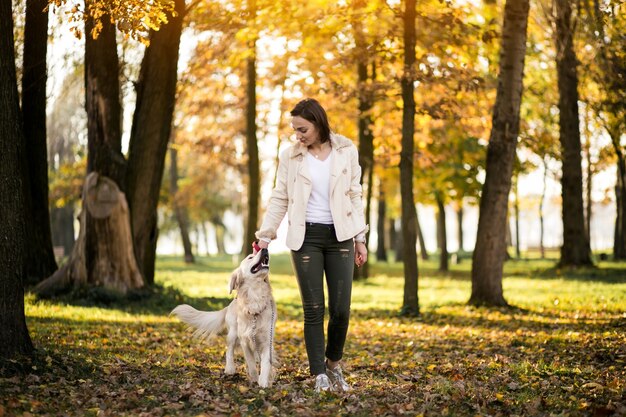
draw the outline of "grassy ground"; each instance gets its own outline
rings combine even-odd
[[[309,378],[303,340],[299,294],[286,254],[272,257],[272,286],[279,308],[275,342],[281,365],[274,387],[262,390],[247,383],[242,365],[238,377],[223,376],[224,343],[200,344],[190,338],[184,326],[167,315],[176,304],[189,303],[200,309],[219,309],[231,301],[226,289],[233,264],[231,258],[200,258],[197,265],[187,266],[176,258],[159,258],[157,268],[158,292],[127,303],[95,303],[89,300],[41,301],[28,294],[26,300],[27,322],[39,355],[26,366],[28,372],[0,379],[0,416],[56,415],[85,416],[309,415],[334,416],[458,415],[463,416],[626,415],[626,263],[600,263],[596,269],[555,270],[553,260],[508,261],[503,285],[506,300],[516,307],[510,310],[469,308],[466,304],[470,291],[468,259],[444,274],[436,272],[434,261],[420,264],[419,298],[422,315],[419,319],[398,317],[403,288],[401,264],[372,263],[370,280],[354,284],[352,319],[344,367],[354,392],[347,395],[315,395]]]

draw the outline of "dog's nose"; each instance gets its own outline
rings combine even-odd
[[[266,248],[262,248],[261,250],[261,254],[267,256],[269,255],[268,249]]]

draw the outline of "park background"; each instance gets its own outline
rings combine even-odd
[[[318,1],[296,4],[279,1],[76,1],[14,0],[0,5],[1,90],[0,105],[0,289],[0,415],[574,415],[625,415],[626,216],[624,2],[618,1]],[[223,308],[231,299],[226,288],[231,272],[252,242],[275,178],[277,154],[293,142],[288,111],[303,97],[315,97],[327,108],[333,129],[353,139],[359,149],[371,261],[355,273],[352,321],[345,368],[356,391],[347,395],[314,395],[307,371],[298,291],[284,244],[284,225],[270,248],[272,283],[278,306],[277,351],[281,359],[275,386],[264,390],[222,373],[223,344],[192,341],[187,330],[167,313],[184,302],[206,310]]]

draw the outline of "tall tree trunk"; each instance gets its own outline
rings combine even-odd
[[[365,204],[365,219],[368,225],[371,221],[371,206],[373,187],[373,177],[374,155],[372,123],[371,111],[374,104],[373,88],[370,79],[374,79],[375,71],[375,65],[372,61],[372,75],[368,71],[368,66],[370,59],[365,36],[359,14],[363,12],[365,0],[357,0],[354,5],[356,17],[353,23],[355,42],[355,49],[357,64],[357,84],[356,88],[358,99],[358,116],[359,164],[362,170],[361,182],[366,193]],[[354,278],[367,278],[369,274],[369,263],[365,263],[362,268],[354,268]],[[369,231],[366,235],[366,247],[369,241]]]
[[[385,224],[386,220],[386,207],[385,194],[382,188],[382,183],[378,186],[380,187],[378,201],[377,229],[377,248],[376,257],[378,261],[387,261],[387,248],[386,241],[385,237],[387,236]]]
[[[126,167],[125,160],[121,152],[121,108],[119,88],[119,67],[117,53],[115,27],[106,15],[101,17],[102,28],[96,40],[92,35],[94,21],[90,16],[85,22],[85,80],[88,139],[87,177],[83,189],[83,209],[79,216],[80,232],[68,262],[51,276],[37,285],[34,290],[42,296],[51,296],[72,286],[100,286],[123,295],[144,285],[134,254],[128,207],[125,195],[123,191]]]
[[[590,121],[590,109],[585,105],[584,119],[585,133],[585,139],[584,152],[586,163],[585,190],[585,231],[588,241],[591,242],[591,223],[593,203],[592,200],[593,173],[593,169],[591,157],[591,132],[589,127]]]
[[[616,205],[616,214],[614,240],[613,251],[613,256],[615,260],[622,260],[626,259],[626,158],[619,143],[619,135],[610,133],[617,158],[616,183],[615,189]]]
[[[22,85],[22,110],[24,122],[24,134],[26,146],[26,169],[22,172],[25,201],[26,217],[31,220],[26,223],[27,239],[26,284],[33,285],[52,274],[57,268],[52,245],[50,219],[48,204],[48,175],[46,133],[46,92],[47,70],[46,61],[48,34],[48,12],[43,10],[48,6],[48,0],[27,0],[26,5],[26,17],[24,37],[24,53]]]
[[[256,34],[249,42],[249,57],[247,58],[246,113],[246,134],[248,177],[248,201],[247,220],[245,223],[245,234],[241,253],[245,255],[251,252],[258,221],[260,192],[260,175],[257,136],[256,113]],[[256,0],[248,0],[249,26],[256,31]]]
[[[185,0],[175,0],[176,16],[168,16],[168,23],[161,26],[158,31],[151,31],[150,44],[145,51],[137,84],[137,97],[129,145],[127,182],[134,245],[138,263],[147,285],[153,284],[157,241],[158,237],[157,210],[159,196],[175,104],[179,47],[185,12]]]
[[[226,254],[225,243],[225,236],[226,230],[221,218],[215,216],[211,221],[214,227],[215,231],[215,241],[218,253],[220,255]]]
[[[172,197],[175,217],[180,229],[184,252],[184,261],[187,263],[195,263],[191,241],[189,235],[189,222],[186,208],[177,201],[178,183],[177,154],[177,150],[175,146],[170,147],[170,193]]]
[[[448,252],[447,245],[447,236],[445,212],[445,207],[442,199],[440,193],[436,192],[437,208],[437,232],[440,254],[439,271],[445,272],[449,270]]]
[[[414,81],[413,68],[416,58],[415,54],[416,40],[416,7],[415,0],[406,0],[404,16],[404,69],[401,81],[403,105],[402,126],[402,145],[400,163],[400,181],[402,201],[402,219],[404,286],[403,305],[401,311],[402,315],[419,315],[418,282],[418,269],[416,248],[417,232],[417,218],[413,188],[415,114]]]
[[[457,223],[457,228],[458,248],[459,252],[464,252],[464,246],[463,242],[464,238],[463,227],[463,219],[464,215],[463,202],[462,200],[458,202],[456,209]]]
[[[486,176],[480,201],[478,230],[472,265],[472,292],[469,303],[475,305],[507,306],[502,289],[503,255],[506,251],[506,237],[508,198],[511,187],[511,182],[519,125],[519,116],[523,84],[522,85],[526,45],[529,0],[507,0],[505,8],[497,93],[492,122],[492,129],[487,151]]]
[[[562,164],[562,175],[561,179],[562,193],[563,241],[559,266],[579,266],[592,264],[589,242],[585,233],[584,211],[583,204],[581,147],[580,132],[579,128],[577,62],[573,47],[573,29],[571,0],[555,0],[556,46],[557,73],[559,94],[559,121]]]
[[[53,240],[53,245],[62,247],[65,256],[69,255],[75,243],[74,214],[74,210],[73,205],[69,204],[59,208],[53,208],[51,211],[51,228]]]
[[[519,197],[518,182],[519,178],[519,174],[516,174],[513,185],[514,197],[514,213],[515,219],[514,217],[515,225],[515,244],[516,258],[519,259],[521,258],[520,237],[520,216]]]
[[[540,231],[540,253],[541,259],[545,259],[545,254],[544,237],[545,233],[544,220],[544,207],[547,189],[548,165],[545,156],[542,160],[543,164],[543,172],[542,191],[540,199],[539,209]]]
[[[30,354],[34,351],[25,320],[23,287],[26,271],[26,238],[23,188],[21,184],[20,172],[26,168],[25,163],[24,135],[20,110],[16,75],[12,7],[10,1],[2,1],[0,5],[0,86],[0,212],[0,275],[0,349],[0,358],[9,359],[25,354]]]
[[[420,251],[420,255],[422,260],[427,260],[429,259],[429,255],[427,250],[423,233],[419,220],[419,214],[417,211],[417,207],[416,210],[416,220],[417,234]]]
[[[402,234],[397,231],[396,224],[396,219],[389,219],[389,240],[395,255],[395,262],[402,262],[403,249]]]

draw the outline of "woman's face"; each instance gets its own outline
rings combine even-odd
[[[315,125],[311,122],[299,116],[294,116],[292,119],[292,126],[294,130],[296,135],[296,139],[301,143],[306,146],[310,146],[320,141],[319,133]]]

